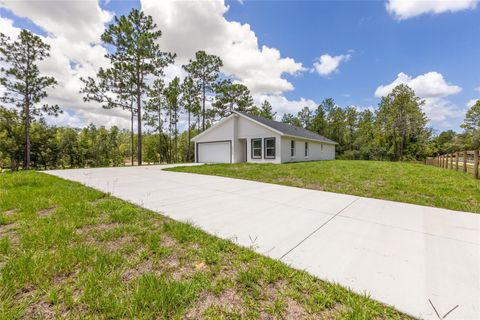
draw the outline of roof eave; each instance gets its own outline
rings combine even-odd
[[[304,140],[312,141],[317,142],[328,144],[334,145],[338,145],[338,143],[334,141],[328,141],[316,139],[313,139],[300,136],[292,135],[288,135],[284,134],[281,136],[287,137],[296,138]]]

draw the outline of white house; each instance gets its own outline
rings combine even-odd
[[[335,158],[335,147],[337,143],[322,136],[302,128],[241,112],[234,111],[233,113],[192,139],[195,144],[195,161],[202,163],[239,163],[243,162],[262,163],[278,163],[323,160],[331,160]]]

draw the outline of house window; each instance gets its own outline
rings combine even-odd
[[[305,157],[308,157],[309,155],[309,147],[308,142],[305,142]]]
[[[264,155],[265,159],[275,159],[276,150],[275,149],[275,138],[265,138],[264,141],[265,150]]]
[[[295,141],[293,140],[291,140],[291,157],[294,157],[295,155]]]
[[[251,142],[251,155],[252,159],[261,159],[262,157],[262,139],[252,139]]]

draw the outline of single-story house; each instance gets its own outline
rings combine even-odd
[[[195,144],[195,161],[201,163],[239,163],[243,162],[264,163],[278,163],[323,160],[333,160],[335,156],[335,147],[337,143],[318,134],[299,127],[237,111],[233,111],[230,115],[192,139]]]

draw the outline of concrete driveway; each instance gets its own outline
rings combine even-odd
[[[322,279],[338,283],[360,293],[367,292],[374,298],[418,318],[438,319],[436,312],[442,317],[450,311],[445,319],[480,319],[480,215],[475,214],[359,197],[228,178],[162,171],[166,166],[66,170],[47,172],[66,179],[77,181],[180,221],[188,221],[208,232],[253,248],[258,252],[283,261],[298,269],[304,269]]]

